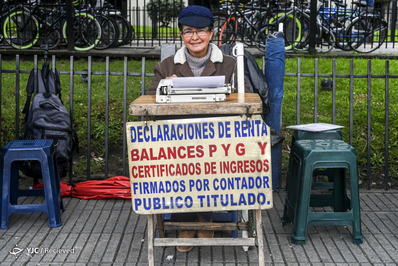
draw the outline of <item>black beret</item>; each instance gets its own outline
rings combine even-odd
[[[178,19],[178,23],[183,25],[201,28],[208,26],[211,24],[214,24],[214,18],[209,9],[205,7],[196,5],[191,5],[193,6],[188,6],[183,9],[180,13]]]

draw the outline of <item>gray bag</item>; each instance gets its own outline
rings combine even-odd
[[[74,151],[78,149],[78,141],[76,132],[72,128],[70,115],[63,104],[60,98],[60,91],[61,91],[58,71],[53,72],[49,67],[48,63],[45,62],[41,71],[38,71],[38,92],[34,95],[30,109],[29,107],[30,99],[34,86],[34,76],[32,70],[27,87],[28,97],[23,112],[27,116],[24,131],[24,139],[53,139],[54,143],[58,169],[60,178],[66,176],[68,169],[68,165],[72,156]],[[24,165],[25,171],[22,170],[26,175],[36,177],[41,177],[41,172],[39,167],[30,162],[29,166]]]

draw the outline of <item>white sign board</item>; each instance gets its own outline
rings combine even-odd
[[[166,120],[142,122],[128,122],[126,128],[127,132],[129,167],[133,209],[136,213],[145,214],[184,212],[195,212],[252,209],[267,209],[273,207],[272,194],[270,130],[259,115],[254,115],[247,122],[246,117],[235,116],[211,118]]]

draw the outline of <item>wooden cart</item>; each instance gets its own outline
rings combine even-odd
[[[162,214],[148,214],[148,259],[149,265],[154,265],[154,247],[177,246],[255,246],[257,241],[259,261],[259,265],[265,265],[265,260],[263,250],[263,235],[261,213],[261,208],[252,210],[255,215],[248,215],[255,218],[256,238],[252,234],[247,238],[224,238],[202,239],[190,239],[164,238],[164,230],[247,230],[247,223],[185,223],[163,222]],[[156,104],[154,95],[145,95],[141,96],[131,103],[129,111],[130,115],[143,117],[145,121],[149,121],[159,119],[172,117],[177,118],[188,116],[204,117],[241,116],[248,118],[253,115],[262,113],[262,102],[258,94],[251,93],[241,94],[236,93],[229,96],[225,102],[197,103],[178,103]],[[157,227],[159,234],[159,238],[154,238],[154,215],[157,219]]]

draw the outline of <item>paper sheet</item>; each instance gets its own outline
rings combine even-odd
[[[223,87],[225,84],[225,76],[207,76],[203,77],[182,77],[172,78],[173,86],[175,88],[195,88],[199,87],[204,88],[208,88]]]
[[[343,128],[345,127],[343,126],[333,124],[323,123],[312,123],[310,124],[303,124],[290,126],[286,127],[290,129],[299,130],[313,132],[319,132],[336,129]]]

